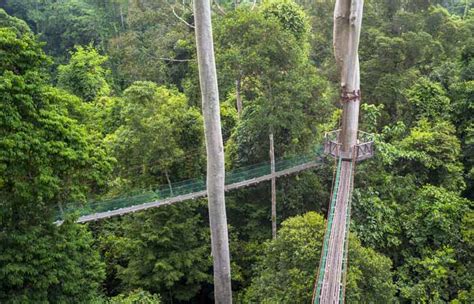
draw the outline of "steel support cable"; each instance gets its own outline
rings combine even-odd
[[[335,206],[336,204],[340,181],[340,176],[342,164],[342,158],[340,157],[338,161],[336,172],[335,179],[330,206],[328,213],[328,217],[326,226],[326,230],[323,241],[321,256],[317,280],[313,295],[313,303],[319,304],[319,299],[321,292],[322,284],[324,280],[324,276],[325,272],[329,242],[335,210]]]

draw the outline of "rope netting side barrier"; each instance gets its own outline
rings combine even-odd
[[[342,165],[342,158],[339,158],[337,165],[334,184],[328,217],[327,222],[327,226],[323,242],[321,258],[316,287],[314,295],[314,303],[319,304],[319,297],[320,295],[325,273],[329,243],[333,221],[334,220],[335,208],[337,200],[337,194],[339,190],[340,178],[341,169]]]
[[[206,190],[206,186],[205,177],[201,177],[157,186],[154,190],[149,190],[129,192],[125,195],[115,198],[83,203],[73,202],[65,205],[62,212],[58,212],[56,221],[64,220],[65,215],[73,213],[82,216],[98,213],[111,211],[143,204],[159,200],[163,200],[183,195],[204,191]],[[270,162],[264,162],[234,169],[226,173],[225,184],[228,185],[254,179],[263,176],[271,174]],[[322,154],[322,146],[317,145],[311,153],[278,159],[275,163],[275,172],[281,171],[316,160],[316,158]]]

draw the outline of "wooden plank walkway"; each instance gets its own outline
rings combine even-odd
[[[347,216],[351,191],[353,170],[351,161],[342,161],[341,169],[333,222],[331,228],[331,234],[329,240],[327,256],[327,260],[324,271],[324,275],[320,295],[316,295],[318,298],[316,303],[329,304],[343,303],[343,297],[345,292],[343,278],[343,266],[345,255],[345,243],[348,231],[348,227],[347,222],[350,218]]]
[[[171,198],[163,199],[147,203],[119,209],[82,216],[76,221],[79,223],[83,223],[125,214],[145,210],[151,208],[159,207],[176,203],[188,200],[192,200],[208,196],[207,195],[207,190],[200,191],[177,196]],[[321,158],[318,158],[312,161],[270,174],[265,175],[255,178],[235,183],[229,184],[225,186],[225,191],[228,191],[260,183],[264,181],[271,180],[273,176],[277,178],[283,176],[293,174],[316,167],[322,163]],[[57,224],[62,224],[62,221],[58,221]]]

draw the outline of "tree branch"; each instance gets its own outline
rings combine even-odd
[[[175,11],[174,6],[172,6],[170,5],[172,9],[172,11],[175,17],[177,18],[189,27],[193,29],[196,27],[190,24],[185,20],[182,17],[178,16],[178,15]]]
[[[217,8],[222,15],[226,15],[226,13],[220,6],[217,0],[212,1],[215,3]]]
[[[186,62],[193,61],[193,59],[177,59],[161,57],[155,57],[155,59],[166,61],[175,62]]]
[[[253,9],[257,6],[256,5],[257,0],[254,0],[252,5],[251,10],[255,10]]]

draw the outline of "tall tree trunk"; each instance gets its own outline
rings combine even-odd
[[[339,140],[342,144],[342,158],[338,163],[338,171],[335,177],[333,197],[328,215],[328,226],[326,232],[319,273],[315,288],[313,302],[321,304],[344,303],[347,266],[347,251],[350,217],[350,209],[354,171],[354,164],[352,160],[355,145],[357,141],[359,107],[360,101],[360,86],[358,48],[362,17],[363,0],[336,0],[334,15],[334,50],[337,66],[341,75],[341,99],[343,106],[342,131]]]
[[[354,171],[352,160],[346,158],[352,158],[357,140],[360,99],[360,82],[358,50],[363,8],[363,0],[336,0],[334,15],[334,50],[337,64],[341,74],[341,86],[343,107],[342,128],[340,139],[342,143],[342,155],[345,159],[341,162],[340,173],[336,195],[335,208],[328,245],[327,260],[321,294],[320,304],[339,303],[344,303],[347,266],[347,251],[343,251],[348,245],[348,240],[350,216],[350,209]]]
[[[123,4],[119,3],[120,13],[121,25],[123,31],[125,27],[125,25],[123,11],[122,5]]]
[[[274,146],[274,139],[273,132],[271,132],[269,136],[270,142],[270,150],[271,172],[272,176],[271,181],[271,210],[272,232],[272,239],[276,239],[277,232],[276,213],[276,186],[275,167]]]
[[[240,117],[243,107],[241,96],[241,77],[239,74],[238,78],[235,83],[236,83],[236,102],[237,110],[239,117]]]
[[[171,182],[169,177],[168,170],[165,170],[165,172],[164,170],[165,176],[167,180],[167,181],[171,196],[175,196],[174,195]]]
[[[358,50],[363,8],[363,0],[337,0],[334,13],[334,49],[337,65],[341,75],[341,88],[344,102],[343,107],[342,130],[341,138],[342,142],[342,151],[349,152],[356,143],[357,139],[359,109],[360,101],[360,86],[359,65]]]
[[[223,143],[221,129],[219,100],[212,33],[210,0],[194,0],[195,27],[199,75],[202,99],[207,156],[207,185],[212,252],[214,267],[214,289],[215,303],[222,304],[232,303],[230,264],[227,223],[225,206],[224,183],[225,176]]]
[[[469,12],[470,0],[465,0],[465,6],[463,16],[462,20],[463,18],[463,20],[466,19],[468,12]]]

